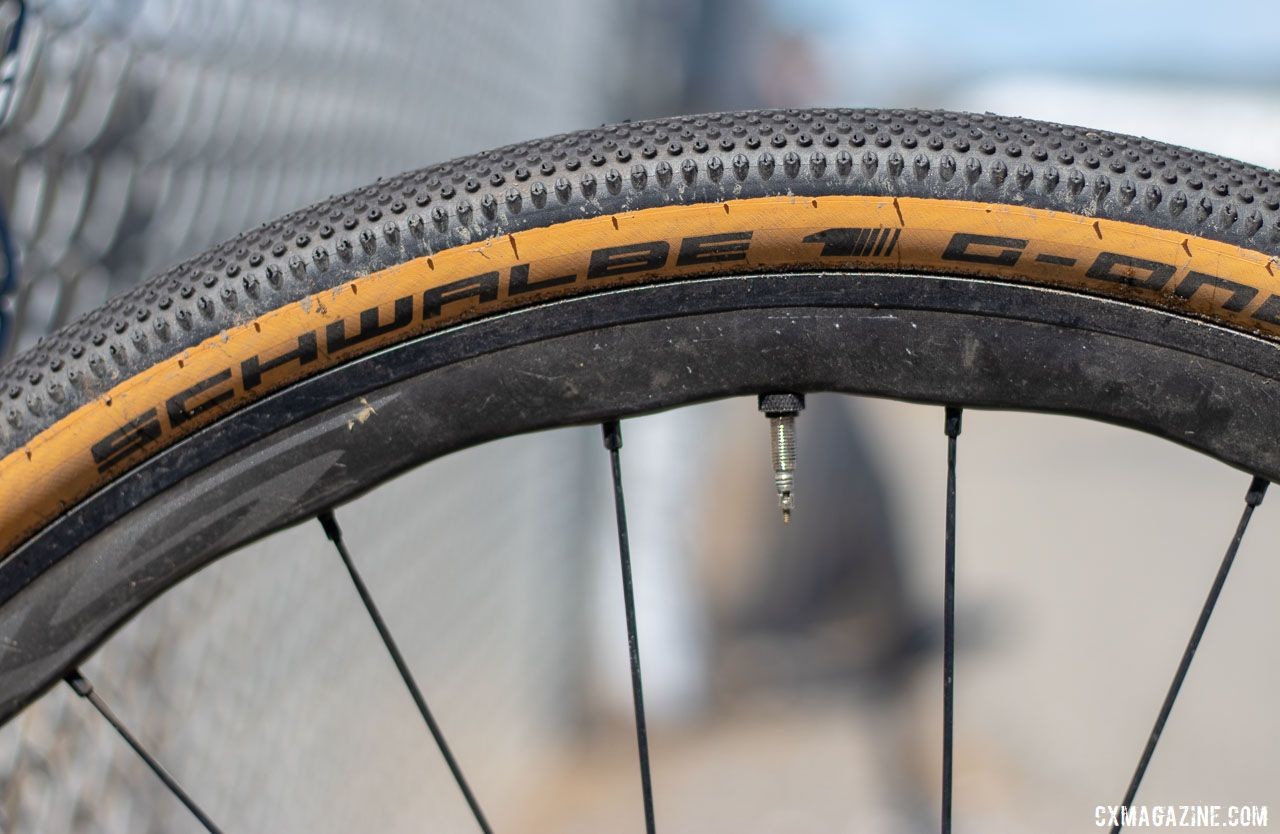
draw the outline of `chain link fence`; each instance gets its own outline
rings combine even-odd
[[[32,345],[39,337],[162,267],[287,210],[398,171],[506,142],[616,118],[627,87],[615,39],[630,18],[629,3],[558,0],[540,3],[284,0],[10,0],[0,3],[0,44],[14,47],[0,63],[0,204],[17,252],[0,279],[1,358]],[[287,532],[229,557],[167,595],[120,632],[84,669],[100,691],[227,831],[411,831],[430,818],[434,830],[469,830],[472,824],[326,540],[315,525]],[[521,774],[538,765],[573,717],[581,597],[585,535],[571,516],[584,493],[599,487],[581,455],[597,438],[567,431],[473,450],[420,470],[337,512],[352,547],[456,749],[498,825],[519,815]],[[101,720],[62,687],[0,729],[0,832],[182,832],[196,824]],[[508,496],[495,516],[484,511],[495,488]]]

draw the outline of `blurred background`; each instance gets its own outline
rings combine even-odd
[[[9,354],[131,284],[248,226],[374,178],[512,141],[628,118],[777,105],[940,107],[1027,116],[1139,134],[1280,167],[1280,9],[1270,2],[1122,4],[1082,0],[1064,8],[1018,2],[878,4],[807,0],[561,0],[451,3],[402,0],[0,0],[0,356]],[[797,515],[784,531],[773,503],[765,423],[751,402],[735,400],[627,422],[624,452],[660,830],[667,832],[923,832],[936,828],[940,733],[940,615],[945,448],[941,409],[814,395],[801,419]],[[1122,430],[1066,418],[969,412],[961,440],[956,831],[1053,832],[1094,828],[1095,806],[1118,802],[1232,529],[1248,478],[1182,449]],[[607,461],[596,429],[567,429],[471,449],[423,468],[338,511],[350,544],[497,831],[642,831]],[[102,693],[228,832],[471,831],[475,827],[319,527],[308,525],[234,554],[177,588],[118,634],[85,668]],[[1139,798],[1147,804],[1280,804],[1280,665],[1269,647],[1280,632],[1280,506],[1262,505]],[[58,689],[0,730],[0,832],[188,832],[196,825],[87,705]]]

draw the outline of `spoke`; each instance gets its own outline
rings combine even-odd
[[[172,775],[143,747],[141,743],[126,727],[95,691],[91,683],[76,669],[66,675],[64,679],[76,694],[88,700],[148,766],[153,772],[188,809],[210,834],[221,834],[220,830],[185,791]]]
[[[941,826],[942,834],[950,834],[952,812],[954,681],[955,596],[956,467],[957,439],[961,430],[962,412],[960,408],[948,407],[945,411],[945,432],[948,439],[948,460],[945,531],[944,604],[944,672]]]
[[[604,444],[610,454],[621,566],[625,612],[628,638],[635,720],[646,828],[647,834],[653,834],[656,830],[645,715],[631,565],[619,451],[623,443],[619,422],[613,419],[603,424]]]
[[[1245,506],[1232,539],[1223,558],[1176,671],[1147,742],[1124,797],[1121,816],[1116,820],[1110,834],[1118,834],[1123,826],[1123,812],[1131,807],[1168,719],[1231,568],[1255,508],[1261,503],[1269,483],[1263,478],[1255,477],[1250,484],[1245,501]]]
[[[409,668],[358,571],[344,542],[341,530],[331,510],[326,510],[319,514],[318,518],[328,538],[333,542],[347,569],[366,610],[414,701],[422,718],[472,812],[479,827],[484,834],[492,834],[492,830],[428,706]]]

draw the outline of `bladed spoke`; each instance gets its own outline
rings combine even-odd
[[[331,510],[326,510],[319,514],[318,518],[328,538],[333,542],[347,569],[366,610],[414,701],[422,718],[472,812],[479,827],[484,834],[493,834],[484,814],[410,670],[355,565],[343,539],[341,530]]]
[[[1255,508],[1261,503],[1269,483],[1265,479],[1256,476],[1249,486],[1244,507],[1233,537],[1226,551],[1175,673],[1160,710],[1124,797],[1121,815],[1114,823],[1110,834],[1119,834],[1123,826],[1123,812],[1131,807],[1189,669],[1231,568]]]
[[[220,830],[173,777],[127,728],[95,691],[91,683],[77,670],[73,670],[65,676],[64,680],[77,694],[91,703],[175,796],[180,801],[185,805],[192,814],[210,834],[222,834]]]
[[[948,439],[945,538],[944,595],[944,652],[943,735],[942,768],[941,834],[950,834],[952,813],[954,684],[955,589],[956,470],[957,441],[961,428],[962,412],[960,408],[948,407],[945,412],[945,432]]]
[[[626,621],[636,729],[646,828],[647,834],[655,834],[656,830],[645,715],[631,565],[621,471],[620,454],[622,440],[619,422],[615,420],[603,423],[604,446],[609,450],[611,462]]]

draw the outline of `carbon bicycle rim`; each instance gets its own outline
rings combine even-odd
[[[409,467],[477,442],[552,426],[601,420],[615,472],[620,465],[620,417],[718,397],[776,392],[845,391],[947,405],[946,431],[955,452],[962,406],[1070,413],[1131,426],[1191,446],[1252,475],[1244,521],[1280,468],[1275,436],[1280,320],[1280,174],[1144,139],[996,116],[907,111],[814,110],[730,114],[626,124],[519,145],[384,180],[247,233],[144,284],[39,344],[0,372],[5,404],[0,440],[0,639],[20,649],[0,655],[0,718],[7,718],[77,666],[112,630],[165,589],[236,546],[317,515],[341,548],[333,507]],[[1207,601],[1124,803],[1131,803],[1243,533],[1243,521]],[[483,828],[488,826],[406,666],[397,664]],[[69,587],[100,588],[71,618],[58,613]],[[645,749],[639,663],[635,667],[638,742]],[[198,517],[202,534],[160,546]],[[618,492],[619,548],[626,559],[625,504]],[[652,795],[645,777],[646,813],[653,828]]]

